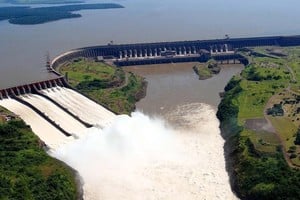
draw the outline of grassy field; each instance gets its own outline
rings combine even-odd
[[[298,126],[300,125],[299,120],[300,116],[296,113],[295,113],[298,107],[296,103],[292,104],[288,100],[294,100],[296,97],[285,91],[289,88],[297,88],[299,84],[292,82],[293,78],[299,79],[297,74],[295,78],[291,73],[286,66],[290,66],[292,69],[292,73],[296,74],[298,65],[300,60],[298,56],[297,58],[294,51],[298,52],[299,48],[285,48],[280,51],[288,55],[285,57],[272,58],[268,57],[253,57],[250,65],[245,68],[241,75],[240,85],[242,89],[235,103],[239,106],[238,119],[239,124],[243,126],[243,125],[247,119],[260,118],[264,117],[265,113],[264,112],[266,108],[272,107],[275,103],[279,104],[281,103],[285,112],[284,117],[276,117],[268,116],[282,142],[282,143],[287,150],[294,145],[295,135]],[[255,146],[261,146],[260,142],[252,136],[253,142]],[[267,55],[268,51],[261,48],[259,48],[260,53],[263,53]],[[270,137],[265,143],[270,143]],[[299,164],[298,159],[295,164]]]
[[[96,62],[89,60],[82,59],[78,59],[59,68],[59,72],[63,74],[68,74],[68,81],[72,86],[101,104],[107,107],[113,111],[120,114],[130,114],[135,108],[135,103],[143,97],[144,97],[146,90],[146,83],[143,77],[138,76],[134,74],[126,72],[121,68],[117,68],[100,62]]]
[[[77,190],[75,178],[73,172],[63,163],[49,156],[43,149],[43,144],[25,123],[17,118],[8,122],[1,122],[0,127],[0,199],[41,199],[45,200],[60,199],[73,200],[77,199]],[[5,114],[14,115],[11,113],[7,113]]]
[[[285,68],[281,65],[279,65],[280,61],[276,61],[274,64],[274,59],[263,58],[255,59],[255,63],[253,63],[245,69],[242,73],[242,80],[240,83],[242,90],[241,94],[239,95],[237,104],[239,105],[239,119],[242,124],[246,119],[264,117],[264,109],[267,103],[271,96],[281,91],[288,86],[290,81],[290,77],[289,73],[287,73]]]
[[[297,199],[300,195],[299,189],[300,185],[300,172],[289,166],[295,167],[300,166],[300,145],[295,145],[296,136],[300,125],[300,94],[299,89],[300,47],[287,48],[261,47],[249,51],[243,50],[242,54],[247,56],[251,63],[243,71],[240,76],[233,78],[225,88],[226,92],[219,106],[217,115],[221,122],[222,131],[225,136],[229,135],[226,144],[230,146],[231,151],[230,155],[233,159],[232,173],[234,174],[234,187],[242,199]],[[276,112],[268,116],[265,111],[275,108],[276,104],[283,112]],[[255,124],[254,121],[259,122]]]
[[[105,84],[109,84],[117,80],[117,81],[124,82],[125,80],[125,73],[120,70],[118,71],[113,67],[107,65],[101,62],[98,62],[88,61],[81,59],[79,59],[74,62],[70,63],[69,63],[63,66],[59,69],[60,72],[64,74],[68,73],[69,83],[74,87],[83,82],[88,82],[96,80],[99,80]]]

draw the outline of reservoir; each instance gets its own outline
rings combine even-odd
[[[286,2],[267,0],[260,1],[214,0],[189,0],[185,1],[175,0],[121,0],[111,0],[111,2],[123,4],[124,9],[79,11],[83,18],[61,20],[44,24],[23,26],[10,24],[6,21],[0,21],[0,74],[6,74],[0,78],[0,88],[6,88],[30,82],[38,81],[50,78],[45,68],[46,55],[48,51],[52,58],[64,52],[74,48],[104,44],[112,41],[116,44],[144,42],[190,40],[224,38],[225,33],[232,37],[264,36],[273,35],[290,35],[299,34],[300,28],[298,21],[300,14],[297,9],[300,4],[298,0],[290,0]],[[108,1],[96,0],[88,0],[87,3],[99,3]],[[7,6],[7,4],[0,4],[0,6]]]

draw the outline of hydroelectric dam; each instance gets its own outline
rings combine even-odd
[[[211,58],[221,62],[226,62],[226,60],[247,64],[247,59],[236,53],[237,49],[242,48],[262,46],[293,46],[300,45],[300,36],[274,36],[272,37],[240,38],[229,38],[213,40],[184,41],[130,44],[113,44],[75,49],[62,54],[52,60],[47,61],[47,65],[48,73],[55,74],[57,78],[42,81],[19,85],[9,88],[0,88],[0,105],[20,116],[46,144],[51,148],[56,148],[65,143],[78,137],[78,134],[84,134],[86,129],[94,126],[102,128],[111,123],[116,116],[113,112],[95,102],[72,89],[67,82],[66,78],[58,73],[56,69],[63,64],[80,57],[89,58],[115,65],[120,67],[122,66],[179,62],[188,62],[193,61],[204,62]]]

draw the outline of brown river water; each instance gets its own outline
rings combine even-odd
[[[220,101],[219,93],[222,92],[225,86],[232,76],[239,73],[243,69],[243,65],[223,65],[220,73],[207,80],[199,80],[192,68],[197,63],[191,62],[189,63],[177,63],[158,65],[132,66],[124,68],[128,71],[131,71],[144,77],[148,80],[147,96],[139,102],[137,104],[137,109],[149,114],[157,113],[158,114],[166,113],[173,109],[178,105],[192,103],[205,103],[211,105],[216,108]]]

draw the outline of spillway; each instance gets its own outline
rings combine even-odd
[[[39,110],[42,112],[62,128],[69,133],[74,134],[76,135],[81,134],[86,130],[86,127],[77,120],[57,106],[48,100],[43,97],[39,95],[33,94],[26,94],[28,95],[24,95],[20,96],[20,98],[34,106]]]
[[[4,100],[0,100],[0,106],[2,106],[13,112],[19,116],[24,120],[26,124],[30,125],[34,133],[52,149],[56,149],[66,143],[75,139],[72,137],[68,137],[66,136],[56,128],[49,123],[43,118],[31,109],[25,105],[13,99],[2,99]]]
[[[62,145],[75,138],[82,136],[86,133],[87,129],[85,122],[100,128],[103,128],[112,123],[116,116],[115,114],[98,104],[77,92],[67,88],[59,86],[48,89],[39,90],[40,94],[33,94],[31,93],[20,95],[15,98],[7,98],[0,100],[0,105],[20,116],[26,123],[30,125],[34,133],[52,149],[56,149]],[[65,136],[71,133],[71,136]]]
[[[94,126],[104,127],[111,123],[112,121],[116,116],[116,115],[108,110],[89,99],[73,90],[63,87],[54,87],[54,88],[42,90],[40,92],[54,100],[61,105],[77,116],[82,120],[91,124],[96,125]]]

